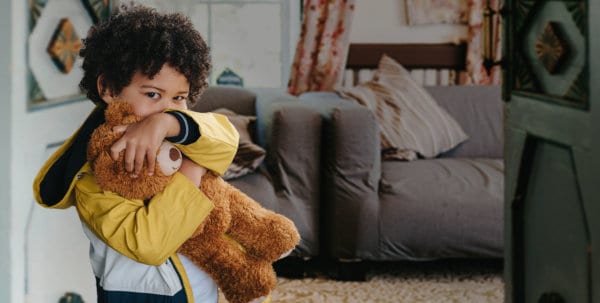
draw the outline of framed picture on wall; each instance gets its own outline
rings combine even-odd
[[[80,90],[78,85],[83,73],[81,69],[81,59],[78,55],[84,38],[92,25],[108,18],[112,7],[112,0],[29,0],[29,33],[27,47],[28,86],[28,109],[36,109],[86,99],[85,95]]]
[[[446,24],[462,24],[467,23],[468,4],[468,0],[405,0],[408,25]]]

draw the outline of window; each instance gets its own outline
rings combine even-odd
[[[284,0],[180,0],[173,1],[159,0],[139,0],[139,2],[165,12],[182,12],[190,17],[195,26],[204,37],[211,48],[213,68],[209,81],[213,86],[216,82],[216,78],[224,71],[228,69],[242,77],[245,87],[286,87],[300,27],[300,1]]]

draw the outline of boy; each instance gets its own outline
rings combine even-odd
[[[230,164],[237,149],[238,135],[235,129],[224,116],[207,113],[198,113],[187,110],[187,102],[195,102],[207,86],[205,80],[210,69],[209,50],[202,38],[187,18],[180,14],[160,14],[151,9],[135,5],[121,6],[121,11],[112,15],[109,21],[93,26],[90,30],[80,54],[84,59],[83,65],[84,75],[79,85],[97,106],[81,127],[43,166],[34,182],[34,192],[37,200],[43,207],[60,208],[76,206],[85,234],[90,240],[90,259],[97,283],[98,302],[217,302],[217,287],[207,275],[176,251],[191,235],[212,209],[213,205],[198,188],[206,168],[222,175]],[[111,148],[112,159],[117,159],[119,153],[124,151],[126,168],[135,177],[146,164],[149,174],[153,173],[157,148],[164,139],[174,142],[186,156],[179,171],[165,190],[148,201],[129,200],[99,188],[89,165],[85,160],[86,146],[92,131],[103,122],[103,109],[117,98],[131,104],[136,114],[146,118],[141,122],[113,130],[125,133]]]

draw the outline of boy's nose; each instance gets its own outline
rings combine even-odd
[[[164,110],[171,107],[171,104],[169,99],[165,98],[164,97],[161,101],[160,103],[159,101],[159,106],[160,106],[162,110]]]

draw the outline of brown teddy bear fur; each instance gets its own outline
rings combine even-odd
[[[163,190],[169,182],[170,177],[165,175],[158,169],[153,176],[148,176],[144,166],[139,178],[133,178],[126,172],[123,159],[124,153],[120,153],[118,161],[114,161],[110,155],[110,148],[114,142],[123,135],[113,131],[113,127],[119,125],[126,125],[138,122],[143,119],[132,114],[130,107],[126,102],[113,102],[105,111],[105,123],[101,124],[92,134],[87,149],[87,158],[93,170],[97,182],[103,189],[119,193],[122,196],[129,199],[140,199],[145,200],[151,198],[154,194]]]
[[[264,208],[258,203],[210,171],[202,177],[200,189],[216,206],[190,239],[188,239],[178,251],[188,257],[212,277],[230,303],[245,303],[257,298],[268,295],[276,286],[276,275],[271,264],[297,245],[300,238],[294,223],[285,217]],[[169,181],[171,176],[164,176],[157,164],[155,175],[149,176],[143,172],[137,178],[131,178],[124,168],[123,151],[117,161],[110,159],[110,147],[122,134],[113,131],[113,126],[130,124],[142,120],[133,114],[129,105],[124,102],[112,102],[105,111],[106,122],[95,130],[88,145],[88,160],[92,167],[97,182],[101,188],[115,192],[126,198],[135,199],[146,199],[163,190]]]

